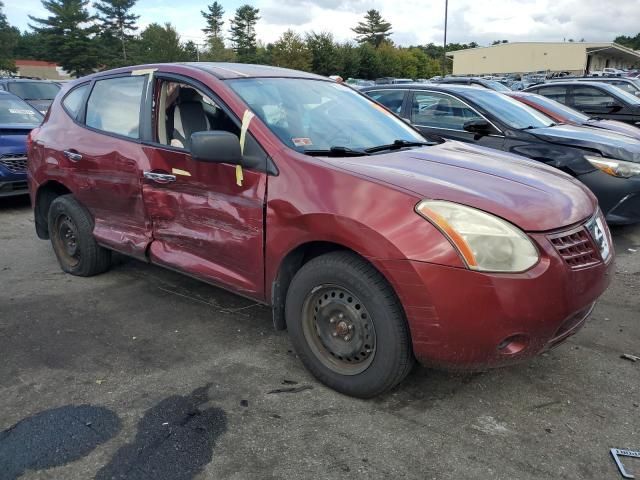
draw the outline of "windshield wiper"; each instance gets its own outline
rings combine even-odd
[[[435,143],[417,141],[413,141],[398,139],[392,143],[373,147],[363,150],[368,153],[374,153],[383,151],[388,150],[395,150],[407,147],[428,146],[433,146]]]
[[[360,156],[364,156],[369,155],[368,151],[352,149],[347,147],[341,146],[332,146],[328,149],[307,149],[300,153],[312,156],[324,156],[337,157]]]

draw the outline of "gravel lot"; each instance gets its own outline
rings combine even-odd
[[[49,243],[36,238],[27,199],[2,199],[0,209],[0,432],[0,479],[208,479],[291,478],[314,479],[348,478],[483,479],[621,479],[608,451],[613,447],[640,450],[640,364],[619,358],[624,353],[640,355],[640,226],[614,230],[618,258],[616,277],[585,328],[560,348],[520,366],[471,375],[449,374],[418,367],[396,391],[371,401],[353,400],[317,384],[293,355],[286,333],[273,331],[269,309],[189,278],[132,260],[117,257],[111,272],[87,280],[66,275],[60,271]],[[624,463],[640,476],[640,459],[628,459]],[[306,387],[297,392],[269,393],[276,389]]]

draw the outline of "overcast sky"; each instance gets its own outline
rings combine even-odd
[[[513,41],[560,41],[571,38],[589,41],[611,41],[618,35],[636,35],[640,30],[640,0],[450,0],[448,38],[450,43],[466,43],[474,41],[484,45],[498,39]],[[351,39],[355,36],[351,30],[369,8],[377,8],[393,26],[393,40],[400,45],[421,44],[432,42],[442,43],[445,0],[255,0],[251,2],[222,0],[226,13],[225,32],[229,26],[228,20],[240,4],[248,3],[260,9],[260,19],[257,29],[259,39],[272,43],[287,27],[302,32],[313,30],[331,32],[339,41]],[[139,24],[143,27],[153,22],[170,22],[176,27],[184,40],[202,41],[204,21],[199,12],[210,2],[190,0],[139,0],[134,9],[140,16]],[[47,16],[39,0],[5,0],[5,12],[10,23],[24,30],[29,25],[28,14]]]

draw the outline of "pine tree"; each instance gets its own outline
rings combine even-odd
[[[30,25],[36,32],[42,35],[46,45],[46,49],[51,60],[55,61],[68,72],[75,76],[82,76],[92,72],[98,66],[97,52],[95,46],[94,37],[98,29],[90,23],[96,19],[88,13],[87,6],[90,0],[42,0],[43,7],[52,14],[46,18],[37,18],[30,15],[29,19],[38,25]]]
[[[16,71],[14,60],[14,50],[18,42],[20,35],[19,30],[9,24],[3,11],[4,5],[0,0],[0,72],[5,71],[12,72]]]
[[[127,51],[126,44],[133,39],[133,34],[138,28],[136,24],[139,16],[130,12],[137,0],[102,0],[95,3],[94,6],[99,13],[98,18],[100,21],[103,34],[117,38],[121,46],[122,59],[126,64],[127,60]]]
[[[239,62],[250,62],[255,60],[256,48],[256,38],[255,25],[260,18],[258,15],[260,10],[246,4],[237,9],[234,17],[231,21],[230,33],[234,51],[237,53]]]
[[[205,18],[207,25],[202,31],[206,34],[207,38],[210,42],[215,39],[223,40],[222,29],[224,22],[222,18],[225,12],[222,5],[215,0],[213,3],[207,6],[208,12],[201,11],[202,16]]]
[[[383,19],[379,11],[372,9],[367,11],[364,21],[359,22],[357,26],[351,30],[358,34],[357,41],[360,43],[368,43],[377,48],[392,34],[391,29],[392,28],[391,24]]]

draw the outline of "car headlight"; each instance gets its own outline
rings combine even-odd
[[[636,163],[618,160],[599,156],[585,155],[585,159],[594,166],[604,172],[615,177],[628,178],[633,176],[640,175],[640,164]]]
[[[450,241],[458,251],[470,269],[481,271],[500,272],[521,272],[530,268],[538,262],[539,256],[537,249],[527,235],[515,226],[497,217],[474,208],[447,201],[435,200],[423,200],[416,205],[416,211],[436,226]]]

